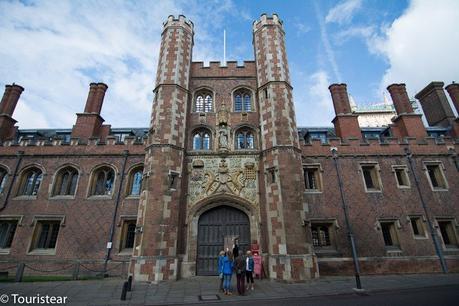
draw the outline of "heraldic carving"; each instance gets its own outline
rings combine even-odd
[[[189,189],[190,203],[193,203],[206,197],[213,194],[223,193],[233,194],[241,197],[253,203],[257,202],[257,178],[255,166],[256,165],[255,158],[251,157],[244,158],[238,157],[230,157],[226,158],[213,158],[195,159],[191,164],[191,171]]]

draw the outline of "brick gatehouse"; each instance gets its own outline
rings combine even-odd
[[[242,250],[258,243],[263,259],[265,273],[269,278],[286,281],[299,281],[326,275],[348,275],[354,273],[353,254],[363,274],[458,271],[459,171],[458,149],[459,119],[454,116],[441,82],[432,82],[417,95],[429,125],[425,127],[419,114],[414,112],[403,83],[387,86],[397,114],[386,128],[359,127],[357,115],[351,111],[346,84],[333,84],[329,87],[336,115],[333,128],[297,127],[282,22],[276,14],[264,15],[253,23],[254,61],[203,64],[192,60],[194,24],[183,16],[167,18],[163,29],[150,126],[144,129],[117,129],[105,124],[100,114],[107,84],[91,83],[84,113],[78,113],[75,125],[70,129],[21,130],[16,127],[13,112],[24,89],[17,84],[7,85],[0,106],[0,271],[13,263],[39,264],[49,269],[78,262],[87,269],[108,268],[121,261],[127,264],[125,273],[133,274],[136,281],[159,281],[215,274],[216,259],[225,238],[238,236]],[[445,88],[459,112],[459,84],[453,83]],[[350,236],[355,243],[355,253],[351,249]]]

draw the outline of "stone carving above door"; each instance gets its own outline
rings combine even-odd
[[[258,185],[257,168],[258,160],[254,157],[236,157],[230,156],[225,158],[215,157],[195,157],[189,164],[189,198],[188,203],[191,205],[209,196],[217,194],[231,194],[242,198],[254,204],[258,204]]]

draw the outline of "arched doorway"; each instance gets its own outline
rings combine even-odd
[[[197,271],[197,275],[218,275],[217,265],[219,252],[223,249],[225,237],[235,236],[239,237],[239,249],[245,252],[249,248],[250,242],[250,224],[248,216],[240,210],[229,206],[219,206],[205,212],[200,216],[198,224]]]

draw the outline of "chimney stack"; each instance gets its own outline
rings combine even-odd
[[[455,118],[446,96],[443,89],[444,83],[442,82],[432,82],[419,92],[415,97],[419,100],[427,120],[429,126],[436,126],[449,127],[454,119]]]
[[[91,83],[85,108],[84,112],[87,113],[95,113],[100,114],[105,94],[106,91],[108,87],[106,84],[102,83]]]
[[[387,87],[387,91],[388,90],[390,94],[395,108],[398,115],[405,114],[413,113],[414,112],[407,93],[406,90],[405,84],[392,84]]]
[[[0,141],[10,140],[14,138],[16,131],[14,126],[17,121],[12,118],[14,111],[19,100],[20,96],[24,89],[24,88],[18,85],[13,83],[12,85],[6,85],[4,93],[0,105]]]
[[[83,113],[78,113],[76,123],[73,127],[71,136],[74,138],[79,138],[86,141],[88,138],[95,137],[103,139],[110,133],[110,125],[103,125],[104,119],[100,115],[106,90],[109,87],[103,83],[91,83],[84,111]]]
[[[390,94],[395,108],[397,113],[397,117],[393,119],[392,118],[393,124],[391,127],[394,136],[399,137],[411,137],[422,138],[427,137],[427,133],[421,119],[422,115],[414,113],[407,93],[405,84],[392,84],[386,87]]]
[[[458,114],[458,118],[459,116],[459,84],[453,82],[453,83],[445,87],[451,99]]]
[[[337,136],[343,139],[351,137],[354,138],[361,138],[361,132],[358,121],[358,115],[352,113],[348,95],[347,90],[347,84],[331,84],[329,88],[332,98],[336,116],[332,121],[335,127],[335,132]]]
[[[451,122],[452,126],[450,131],[452,136],[456,138],[459,138],[459,84],[453,82],[453,83],[447,86],[446,89],[448,92],[456,110],[458,114],[458,116]]]

